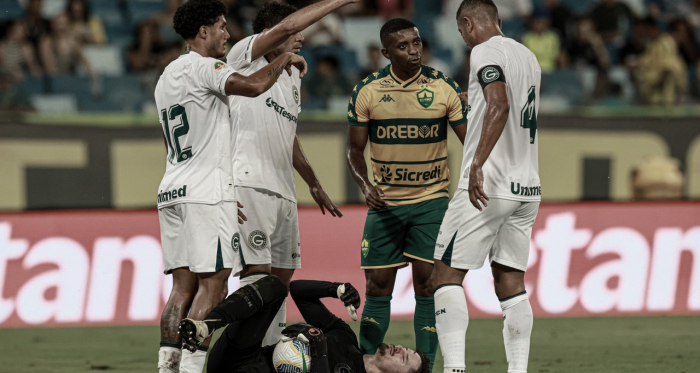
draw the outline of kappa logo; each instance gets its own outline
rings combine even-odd
[[[486,66],[482,71],[482,81],[485,83],[489,83],[495,81],[500,78],[500,74],[498,70],[494,67],[490,66]]]
[[[382,325],[374,319],[369,317],[366,317],[361,320],[363,322],[367,322],[379,325]]]
[[[437,333],[437,332],[435,327],[426,326],[420,329],[421,330],[425,330],[429,332]]]
[[[395,102],[395,101],[389,94],[385,94],[379,101],[380,103],[383,102]]]
[[[259,230],[255,230],[249,235],[248,240],[249,243],[252,248],[257,250],[261,250],[267,247],[267,237],[265,233]]]
[[[232,249],[235,251],[233,252],[238,252],[238,251],[240,247],[240,237],[239,233],[235,233],[232,238],[231,243]]]

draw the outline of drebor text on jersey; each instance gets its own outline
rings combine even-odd
[[[178,189],[174,189],[171,191],[165,191],[167,192],[160,191],[157,197],[158,197],[158,203],[168,202],[169,201],[173,199],[176,199],[180,197],[185,197],[186,195],[186,191],[187,185],[182,186],[184,187]]]

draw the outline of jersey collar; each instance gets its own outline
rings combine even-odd
[[[422,74],[423,70],[423,69],[422,65],[421,68],[416,75],[415,75],[404,82],[397,78],[396,79],[396,75],[393,72],[393,66],[389,64],[389,73],[392,78],[404,88],[408,87],[411,84],[418,79],[418,77]]]

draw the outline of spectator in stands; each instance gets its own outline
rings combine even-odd
[[[29,0],[26,6],[23,21],[27,37],[33,46],[37,55],[39,54],[39,46],[43,38],[45,38],[50,28],[50,23],[42,16],[42,0]]]
[[[700,40],[700,0],[691,0],[690,2],[686,3],[684,7],[681,8],[677,15],[682,16],[688,21],[693,31],[694,36],[696,40]]]
[[[551,27],[559,33],[563,45],[567,45],[573,37],[574,32],[574,19],[572,13],[565,7],[561,5],[561,0],[545,0],[544,3],[545,7],[549,13],[551,22]]]
[[[312,47],[310,48],[321,46],[333,46],[342,45],[343,41],[342,28],[342,19],[337,13],[330,13],[319,21],[305,29],[303,33],[305,41],[304,42],[305,46]]]
[[[127,57],[129,68],[134,71],[144,71],[156,69],[160,53],[176,45],[182,45],[182,40],[178,34],[174,32],[173,23],[173,17],[178,7],[182,6],[182,0],[167,0],[165,10],[156,14],[140,24],[137,29],[137,38],[136,45],[127,52]]]
[[[698,45],[689,25],[688,21],[683,18],[676,18],[671,21],[668,28],[669,35],[673,38],[682,57],[688,66],[694,66],[698,63],[699,54]]]
[[[600,34],[605,42],[614,42],[620,45],[623,43],[626,33],[633,23],[635,17],[629,7],[625,4],[617,0],[603,0],[591,11],[591,18],[595,24],[596,31]]]
[[[588,18],[582,18],[577,22],[576,29],[576,36],[569,47],[568,52],[571,62],[576,69],[578,74],[583,77],[584,88],[594,98],[603,96],[607,93],[608,77],[608,71],[610,67],[610,56],[601,35],[596,32],[594,22]],[[586,89],[587,76],[592,76],[593,84],[591,84],[592,88]]]
[[[414,0],[366,0],[365,2],[367,10],[372,13],[378,14],[387,20],[395,18],[403,18],[412,19],[415,14]]]
[[[8,81],[17,82],[22,81],[27,72],[36,77],[42,76],[42,70],[37,60],[35,50],[32,45],[28,40],[26,30],[22,21],[15,21],[10,25],[5,39],[0,42],[0,70],[5,76],[5,84]]]
[[[380,47],[374,44],[373,44],[368,47],[368,62],[364,70],[361,71],[360,75],[360,79],[362,79],[385,66],[384,62]]]
[[[538,10],[535,13],[529,23],[529,30],[522,37],[522,43],[535,54],[542,70],[542,73],[549,73],[555,70],[558,65],[561,58],[561,42],[557,33],[550,28],[550,19],[546,11]]]
[[[44,61],[47,75],[64,74],[71,74],[76,72],[78,64],[82,64],[88,74],[92,77],[92,67],[82,51],[81,38],[71,30],[67,13],[61,13],[52,19],[51,24],[51,32],[50,37],[43,40],[40,47],[43,62]]]
[[[674,105],[682,102],[688,90],[688,81],[686,65],[678,50],[677,44],[671,35],[661,32],[655,20],[649,18],[645,20],[649,42],[645,51],[640,57],[636,76],[639,88],[640,99],[643,104],[662,105]]]
[[[470,49],[466,49],[463,63],[462,67],[453,79],[458,83],[461,88],[463,92],[467,92],[469,80],[470,70],[470,59],[471,51]]]
[[[434,56],[433,51],[430,44],[427,40],[423,39],[422,42],[423,45],[422,62],[423,65],[429,66],[439,71],[444,73],[445,75],[452,76],[452,70],[449,64],[443,60]]]
[[[306,90],[312,97],[324,100],[324,106],[326,106],[330,98],[334,96],[347,96],[353,87],[349,82],[347,78],[339,72],[339,64],[337,59],[332,56],[325,56],[317,60],[315,70],[305,81]]]
[[[518,18],[524,18],[528,17],[532,14],[533,10],[533,4],[532,0],[493,0],[498,9],[499,18],[506,21],[511,19]]]
[[[238,0],[225,0],[224,3],[226,4],[228,12],[225,17],[226,17],[227,23],[226,27],[230,37],[228,41],[229,45],[234,45],[246,36],[244,29],[244,26],[247,22],[243,15],[243,10]]]
[[[634,24],[631,36],[620,51],[619,61],[631,72],[634,72],[637,68],[639,56],[643,54],[646,48],[646,44],[648,39],[646,27],[646,23],[641,20],[637,20]]]
[[[104,26],[99,17],[90,15],[90,11],[89,6],[86,0],[69,0],[66,10],[72,30],[79,38],[82,43],[87,44],[105,44],[107,40]]]

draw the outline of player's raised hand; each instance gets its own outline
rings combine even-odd
[[[366,199],[366,202],[370,209],[375,210],[380,210],[384,208],[388,207],[387,202],[383,200],[384,195],[383,191],[379,188],[375,186],[369,186],[363,191]]]
[[[482,211],[482,208],[479,202],[485,207],[487,206],[488,197],[485,193],[483,189],[483,172],[481,166],[476,166],[472,164],[471,168],[469,172],[469,181],[468,188],[469,198],[472,204],[480,211]]]
[[[343,215],[339,209],[331,200],[327,194],[322,187],[318,186],[318,187],[313,186],[309,188],[312,196],[315,201],[319,206],[323,215],[325,215],[326,208],[330,214],[335,217],[342,217]]]
[[[245,207],[239,202],[237,202],[237,204],[238,210],[237,208],[238,220],[239,224],[243,224],[247,219],[246,215],[242,212],[242,208]]]
[[[292,54],[292,57],[289,63],[285,68],[290,76],[291,76],[291,66],[293,66],[297,68],[300,72],[299,78],[303,78],[308,71],[308,67],[307,63],[303,57],[296,54]]]

